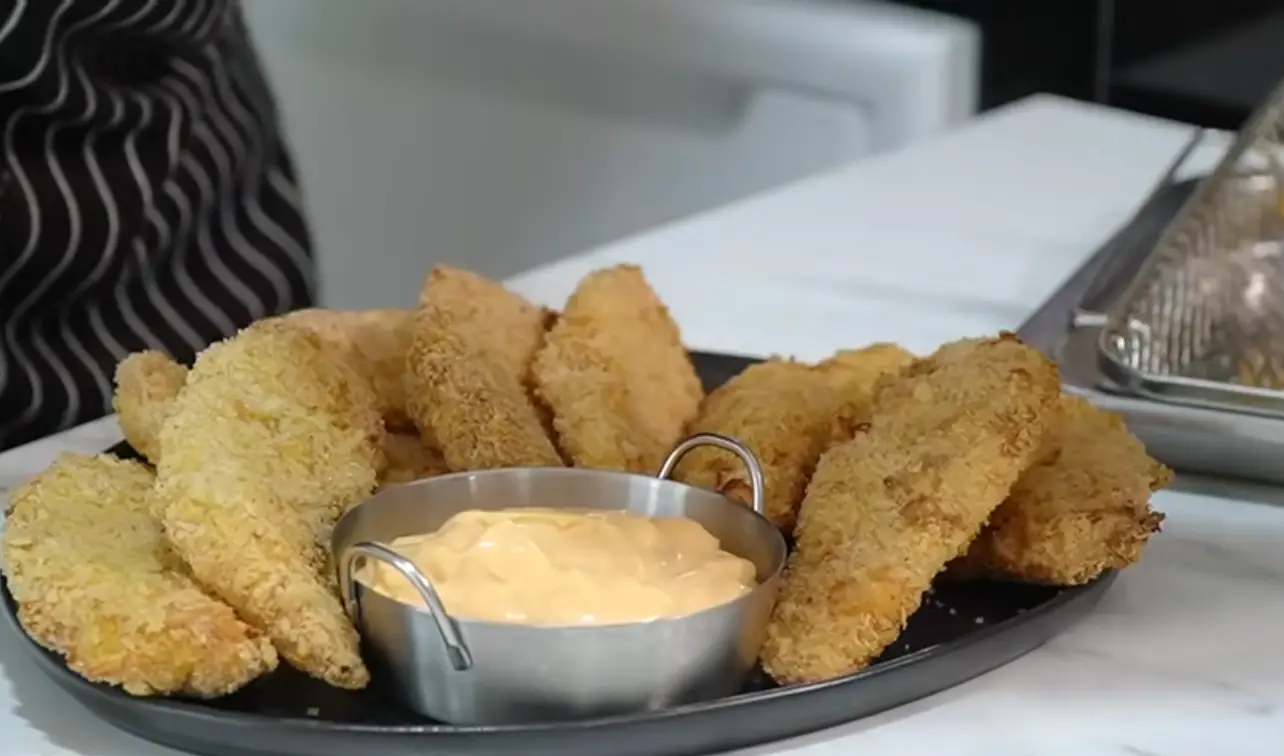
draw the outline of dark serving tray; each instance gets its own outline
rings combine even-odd
[[[850,676],[815,684],[779,687],[759,673],[737,696],[662,711],[584,721],[526,726],[458,727],[429,720],[403,709],[379,688],[377,679],[367,691],[351,692],[333,688],[285,666],[231,696],[211,701],[132,697],[114,688],[89,682],[68,670],[60,657],[27,640],[37,663],[54,681],[102,719],[147,740],[209,756],[370,756],[522,754],[526,756],[683,756],[734,749],[800,735],[864,717],[945,690],[1028,653],[1089,612],[1115,578],[1111,572],[1088,586],[1064,589],[996,582],[955,583],[941,580],[911,619],[902,637],[869,668]],[[754,361],[743,357],[696,353],[693,360],[708,389],[721,384]],[[3,592],[4,615],[19,634],[14,601],[6,586]],[[135,456],[129,447],[117,447],[113,453]]]

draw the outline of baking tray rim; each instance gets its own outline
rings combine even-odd
[[[1103,377],[1110,381],[1112,388],[1129,393],[1136,397],[1173,405],[1187,406],[1235,414],[1284,419],[1284,390],[1236,385],[1236,393],[1243,397],[1264,400],[1261,406],[1242,401],[1228,401],[1218,397],[1225,393],[1224,382],[1178,375],[1164,376],[1159,381],[1152,378],[1153,373],[1134,371],[1124,365],[1112,354],[1098,351],[1098,365]]]

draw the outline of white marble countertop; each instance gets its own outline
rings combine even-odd
[[[951,135],[892,155],[869,160],[515,279],[512,285],[535,299],[558,305],[582,273],[609,261],[638,261],[675,313],[692,347],[757,354],[781,352],[814,359],[837,347],[891,339],[922,351],[948,339],[1014,327],[1127,215],[1182,143],[1185,127],[1040,96],[989,116]],[[787,756],[837,756],[854,752],[966,756],[1186,755],[1277,756],[1284,748],[1284,660],[1274,646],[1284,611],[1284,492],[1189,480],[1181,492],[1164,492],[1155,501],[1170,517],[1141,564],[1123,574],[1093,615],[1040,650],[1006,667],[943,694],[858,723],[745,753]],[[10,756],[173,756],[176,752],[146,744],[97,721],[42,677],[10,631],[0,627],[0,752]],[[0,456],[0,489],[31,475],[62,449],[101,450],[120,437],[111,418]]]

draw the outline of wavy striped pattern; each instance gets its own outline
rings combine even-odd
[[[0,448],[12,446],[100,416],[109,412],[114,364],[126,353],[143,348],[160,348],[187,362],[201,348],[257,318],[311,305],[315,289],[311,248],[295,176],[277,129],[277,116],[237,4],[229,0],[0,0],[0,116],[3,162],[0,166]]]

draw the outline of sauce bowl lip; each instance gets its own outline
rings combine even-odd
[[[620,631],[641,628],[665,629],[758,597],[765,590],[776,591],[787,562],[789,550],[785,537],[774,523],[749,507],[721,492],[666,478],[627,471],[590,468],[552,467],[507,467],[451,473],[389,486],[352,506],[337,521],[332,532],[329,551],[332,560],[339,558],[343,549],[337,547],[337,536],[345,520],[355,516],[359,509],[369,504],[376,504],[385,494],[409,488],[428,487],[435,483],[456,479],[470,479],[482,477],[498,477],[515,473],[594,476],[624,478],[640,478],[661,485],[688,488],[718,497],[725,506],[732,507],[755,520],[766,530],[774,561],[773,569],[767,577],[758,581],[751,590],[731,600],[677,617],[593,625],[524,624],[472,619],[452,614],[451,619],[457,624],[468,627],[515,631],[551,631],[580,634],[615,630]],[[354,574],[353,579],[365,591],[431,618],[433,614],[425,607],[383,595],[357,579]],[[598,511],[628,511],[625,506],[602,508]],[[516,506],[511,509],[537,508],[541,505]],[[746,558],[742,553],[735,556]]]

